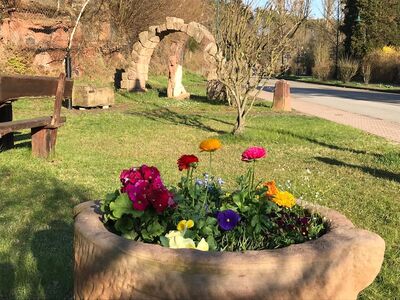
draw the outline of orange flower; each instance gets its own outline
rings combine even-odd
[[[279,192],[278,188],[277,188],[274,180],[264,183],[264,187],[265,185],[268,189],[267,193],[266,191],[266,196],[268,197],[272,197],[278,193]]]
[[[221,148],[221,142],[217,139],[211,138],[205,140],[200,143],[199,148],[203,151],[209,152],[213,152]]]

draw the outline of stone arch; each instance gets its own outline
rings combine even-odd
[[[165,23],[157,26],[152,26],[146,31],[141,32],[139,35],[139,40],[133,46],[132,57],[132,61],[129,67],[122,76],[121,88],[130,91],[145,91],[146,82],[148,79],[149,64],[153,53],[159,42],[163,40],[169,34],[177,32],[182,32],[195,39],[201,46],[204,50],[204,59],[209,62],[211,66],[207,73],[207,80],[216,80],[216,70],[214,66],[214,56],[217,51],[217,49],[213,35],[209,32],[205,26],[195,22],[185,23],[183,19],[172,17],[167,17]]]

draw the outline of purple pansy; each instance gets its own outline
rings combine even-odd
[[[217,217],[218,223],[221,228],[226,231],[232,230],[237,224],[240,220],[240,215],[235,212],[234,211],[229,209],[229,210],[222,211],[217,213]]]

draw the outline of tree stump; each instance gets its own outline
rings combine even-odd
[[[275,111],[291,111],[291,102],[290,87],[288,83],[284,80],[280,80],[276,82],[274,92],[273,102],[272,109]]]
[[[186,91],[182,83],[183,71],[182,65],[183,59],[183,43],[173,42],[170,49],[170,53],[168,61],[169,78],[168,81],[167,96],[168,98],[185,99],[189,98],[190,94],[186,92]]]

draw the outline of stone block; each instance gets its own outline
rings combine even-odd
[[[173,17],[167,17],[166,20],[166,28],[170,30],[180,30],[180,29],[184,23],[184,20],[179,18]]]
[[[272,109],[275,111],[291,111],[291,102],[290,87],[288,83],[284,80],[280,80],[276,82],[274,92],[273,102]]]
[[[135,63],[137,63],[139,61],[139,57],[140,57],[139,53],[134,50],[133,50],[131,54],[132,61]]]
[[[160,38],[158,36],[154,36],[149,39],[149,40],[154,43],[158,44],[160,42]]]
[[[149,32],[148,31],[144,31],[140,33],[139,36],[139,40],[142,45],[148,41]]]
[[[101,87],[99,88],[86,85],[84,86],[74,86],[72,101],[72,106],[87,107],[107,106],[114,105],[115,99],[114,89],[110,87]],[[127,81],[123,80],[121,83],[121,87]]]
[[[163,25],[159,25],[157,28],[157,33],[161,33],[167,30],[166,24],[161,24]]]
[[[217,52],[218,51],[217,46],[214,42],[209,43],[204,49],[204,52],[208,53],[209,55],[214,56]]]
[[[157,26],[150,26],[148,29],[149,33],[150,32],[154,35],[156,35],[157,31]]]
[[[201,43],[203,38],[204,38],[204,34],[202,30],[198,25],[198,23],[192,22],[188,24],[187,34],[192,37],[197,41],[195,42]]]
[[[154,51],[154,48],[142,48],[142,51],[140,53],[139,62],[144,61],[149,62],[152,55]]]
[[[147,40],[147,41],[143,43],[144,42],[141,42],[142,46],[147,49],[153,49],[158,45],[158,41],[157,43],[155,42],[150,41],[152,40]]]
[[[136,53],[140,54],[143,48],[142,44],[140,42],[136,42],[133,46],[133,51],[138,52]]]
[[[147,74],[148,72],[148,68],[149,68],[148,64],[137,64],[137,73],[142,74]]]
[[[180,31],[185,32],[187,32],[188,28],[188,24],[183,24],[181,27]]]

